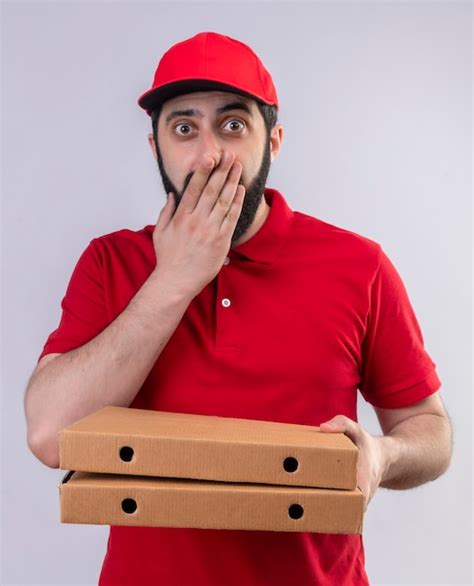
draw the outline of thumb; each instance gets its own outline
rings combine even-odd
[[[167,195],[167,200],[164,205],[159,214],[156,226],[156,230],[163,230],[169,223],[172,217],[175,207],[175,203],[173,193],[169,192]]]
[[[339,422],[334,418],[324,422],[320,423],[320,427],[321,431],[339,431],[343,430]]]

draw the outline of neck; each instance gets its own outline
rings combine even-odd
[[[263,196],[258,208],[254,219],[248,230],[237,240],[234,243],[231,248],[234,248],[239,245],[244,243],[257,233],[264,223],[270,211],[270,207],[266,201],[265,197]]]

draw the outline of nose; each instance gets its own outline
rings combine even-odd
[[[224,150],[222,146],[212,130],[208,129],[201,129],[200,134],[200,143],[199,141],[197,156],[200,160],[204,157],[211,157],[215,162],[215,166],[218,165],[222,157]]]

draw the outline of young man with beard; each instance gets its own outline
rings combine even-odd
[[[58,328],[49,336],[27,390],[25,402],[29,446],[49,466],[58,467],[58,430],[106,405],[319,425],[324,432],[343,431],[359,446],[358,483],[368,504],[379,486],[405,490],[439,477],[448,467],[451,454],[451,426],[438,392],[441,385],[433,362],[424,348],[422,335],[401,278],[377,242],[292,209],[279,191],[265,186],[270,164],[280,149],[284,129],[276,121],[278,102],[272,79],[258,57],[247,45],[218,33],[204,32],[171,47],[160,60],[151,88],[138,101],[152,118],[153,132],[148,136],[168,197],[156,223],[138,231],[122,230],[93,239],[78,261],[62,303],[63,313]],[[105,586],[123,584],[181,586],[318,586],[362,586],[367,584],[362,536],[287,532],[112,526],[98,584]],[[357,421],[357,390],[376,410],[384,435],[372,436]]]

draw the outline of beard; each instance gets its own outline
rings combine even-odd
[[[239,183],[246,187],[244,199],[240,215],[231,238],[231,246],[249,229],[255,217],[258,208],[261,202],[270,168],[271,160],[271,153],[269,136],[267,136],[261,165],[255,176],[252,180],[249,186],[245,186],[240,179]],[[179,191],[166,172],[163,165],[161,153],[155,137],[155,143],[158,156],[157,161],[165,193],[172,192],[175,202],[175,211],[181,200],[185,190],[194,173],[194,170],[185,177],[183,191]]]

